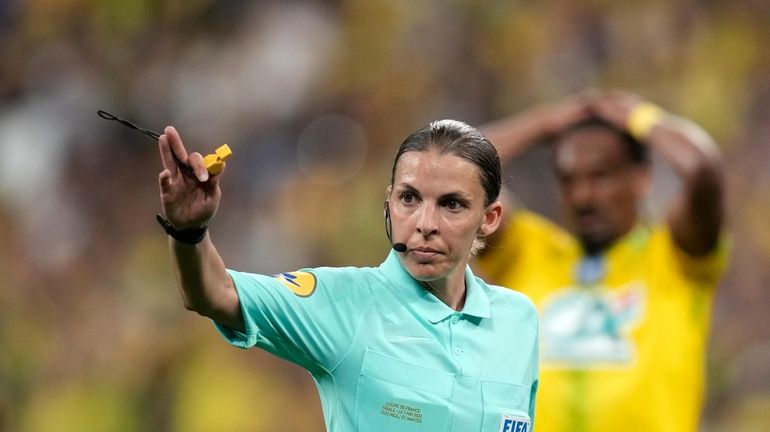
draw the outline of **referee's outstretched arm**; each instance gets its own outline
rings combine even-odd
[[[244,323],[237,293],[223,261],[213,244],[206,228],[208,222],[216,213],[221,197],[219,181],[224,170],[216,175],[210,175],[205,166],[201,154],[196,152],[188,154],[176,129],[168,125],[158,140],[161,159],[164,167],[159,176],[160,196],[169,234],[170,253],[180,291],[185,307],[236,330],[244,330]]]

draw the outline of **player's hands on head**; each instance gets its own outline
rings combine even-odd
[[[634,108],[640,103],[644,101],[642,97],[630,92],[618,90],[614,90],[599,94],[592,98],[590,106],[593,113],[621,130],[626,130],[630,114]]]
[[[216,175],[210,175],[204,164],[202,155],[196,152],[188,154],[178,133],[174,127],[168,125],[158,140],[163,169],[159,175],[160,197],[165,216],[174,227],[179,230],[199,227],[215,216],[221,197],[221,191],[219,187],[219,180],[224,170]],[[189,170],[179,166],[179,163],[190,168]]]
[[[587,118],[591,115],[591,94],[584,92],[569,97],[558,102],[541,106],[539,109],[543,128],[548,135],[556,135],[560,133],[570,126]]]

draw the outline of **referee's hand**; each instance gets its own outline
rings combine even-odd
[[[180,136],[174,127],[168,125],[158,140],[160,153],[164,169],[159,173],[160,199],[166,219],[178,230],[200,227],[212,218],[216,212],[221,198],[221,191],[219,187],[219,180],[224,170],[218,174],[214,175],[209,174],[204,164],[202,154],[195,152],[188,155]]]

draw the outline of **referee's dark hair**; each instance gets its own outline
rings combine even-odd
[[[501,189],[501,168],[499,156],[494,146],[476,129],[461,121],[445,119],[432,122],[424,126],[406,138],[399,148],[394,161],[391,178],[391,185],[393,185],[397,163],[403,154],[410,151],[426,151],[433,147],[443,154],[449,153],[467,160],[479,167],[481,176],[480,181],[485,193],[485,206],[497,200]]]

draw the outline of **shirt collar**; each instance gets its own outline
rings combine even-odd
[[[395,251],[391,251],[387,258],[380,267],[382,274],[391,281],[396,289],[396,294],[406,303],[429,321],[435,324],[451,316],[456,312],[427,290],[415,279],[407,271],[402,265],[400,260]],[[458,313],[483,318],[491,317],[489,300],[484,289],[473,274],[469,266],[465,268],[465,278],[467,290],[464,308]]]

